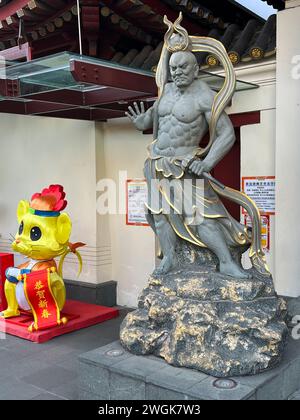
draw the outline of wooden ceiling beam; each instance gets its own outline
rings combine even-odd
[[[17,14],[18,18],[23,18],[24,21],[28,21],[26,20],[32,21],[41,20],[44,18],[41,16],[37,15],[27,7],[26,7],[16,11],[16,16]]]
[[[153,37],[148,33],[133,25],[126,19],[114,13],[113,10],[106,7],[102,7],[100,11],[101,15],[113,30],[118,32],[124,35],[129,38],[131,38],[144,44],[154,44],[156,43]]]
[[[36,30],[37,32],[42,27],[48,25],[52,26],[53,24],[57,27],[63,26],[64,22],[70,22],[73,16],[72,9],[77,0],[71,0],[67,2],[55,2],[48,0],[52,7],[47,6],[45,4],[35,0],[31,1],[27,1],[25,6],[23,8],[17,9],[10,15],[0,22],[0,34],[2,35],[6,32],[8,32],[12,35],[18,33],[19,23],[19,18],[22,17],[25,23],[25,27],[26,33]],[[58,9],[52,8],[59,5],[63,8],[56,10]]]
[[[41,115],[50,117],[70,119],[84,120],[93,121],[104,121],[108,119],[115,118],[119,118],[123,116],[123,113],[119,111],[113,110],[107,109],[109,110],[103,109],[92,109],[76,108],[78,109],[73,109],[57,111],[41,114]]]
[[[0,21],[6,20],[5,19],[9,16],[11,16],[15,14],[17,9],[18,10],[19,10],[26,7],[28,3],[28,0],[14,0],[5,5],[0,8]]]
[[[109,25],[102,25],[101,31],[99,36],[100,38],[98,48],[99,57],[106,60],[111,60],[115,54],[116,53],[116,49],[115,47],[122,37],[122,33],[114,31],[110,31],[107,27]]]
[[[125,19],[134,26],[136,26],[146,32],[155,32],[162,33],[162,27],[154,23],[149,17],[150,7],[148,13],[146,9],[143,10],[136,5],[132,0],[124,0],[116,1],[112,2],[111,0],[102,0],[103,5],[104,4],[115,13],[121,17]]]
[[[82,31],[83,39],[87,39],[88,45],[88,55],[96,57],[98,52],[98,42],[100,30],[100,17],[99,2],[96,0],[81,0],[81,9]]]
[[[47,37],[47,42],[42,38],[34,42],[33,49],[34,57],[39,57],[50,53],[54,51],[75,50],[77,43],[77,39],[72,33],[65,31],[56,32],[52,34]]]
[[[30,95],[26,95],[26,99],[30,99],[39,102],[44,102],[62,104],[77,106],[84,106],[84,97],[82,92],[68,89],[60,89],[52,91],[39,93]]]
[[[57,111],[64,110],[74,109],[74,106],[63,104],[45,102],[35,101],[31,101],[29,102],[25,102],[25,113],[31,115],[46,113],[53,111]]]
[[[135,99],[140,100],[150,95],[148,95],[142,92],[130,90],[114,88],[107,88],[102,89],[84,93],[84,104],[87,106],[102,106],[107,103],[123,101],[127,101]]]
[[[51,7],[50,7],[44,3],[39,2],[41,1],[36,0],[32,0],[28,2],[28,6],[29,10],[34,10],[35,14],[48,15],[54,11],[56,9],[54,9]]]
[[[112,67],[108,65],[96,64],[88,62],[84,62],[77,60],[72,60],[70,63],[70,70],[73,77],[78,83],[86,83],[100,86],[138,92],[146,96],[156,94],[157,90],[155,79],[152,75],[142,74],[128,69],[125,70],[120,68]]]

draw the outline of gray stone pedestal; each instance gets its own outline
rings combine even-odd
[[[280,366],[274,369],[254,376],[242,377],[235,377],[227,379],[217,379],[195,370],[170,366],[162,359],[152,356],[135,356],[128,352],[117,342],[84,354],[80,356],[80,377],[79,390],[80,398],[84,400],[287,400],[300,389],[300,341],[290,339]]]
[[[248,270],[248,274],[251,278],[243,279],[221,275],[218,270],[218,260],[209,250],[197,249],[183,244],[178,254],[182,260],[179,269],[163,274],[155,271],[150,277],[147,286],[140,295],[137,310],[128,314],[120,328],[120,340],[125,349],[136,355],[153,355],[164,358],[171,366],[195,369],[209,375],[225,378],[235,376],[253,375],[275,367],[280,363],[285,347],[288,330],[286,323],[287,309],[285,300],[276,296],[272,276],[264,276],[254,269]],[[241,254],[233,254],[233,258],[240,260]]]

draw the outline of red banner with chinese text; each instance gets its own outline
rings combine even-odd
[[[33,313],[34,319],[33,330],[44,330],[55,326],[60,325],[60,311],[51,290],[50,280],[51,272],[48,268],[47,270],[36,271],[24,276],[24,289],[25,295]]]

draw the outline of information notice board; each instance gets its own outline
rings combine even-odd
[[[127,180],[127,193],[126,191],[127,201],[126,224],[133,226],[149,226],[146,219],[145,212],[145,202],[147,202],[147,184],[145,180],[137,179]]]
[[[264,177],[242,177],[242,186],[243,192],[251,198],[255,202],[259,209],[262,215],[275,215],[275,193],[276,181],[274,176],[268,176]],[[247,212],[243,209],[243,215]]]

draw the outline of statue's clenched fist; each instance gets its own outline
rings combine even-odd
[[[190,172],[198,176],[198,177],[202,177],[204,173],[208,173],[210,172],[212,168],[204,161],[201,161],[200,159],[198,160],[194,160],[191,164],[188,169],[189,171]]]

